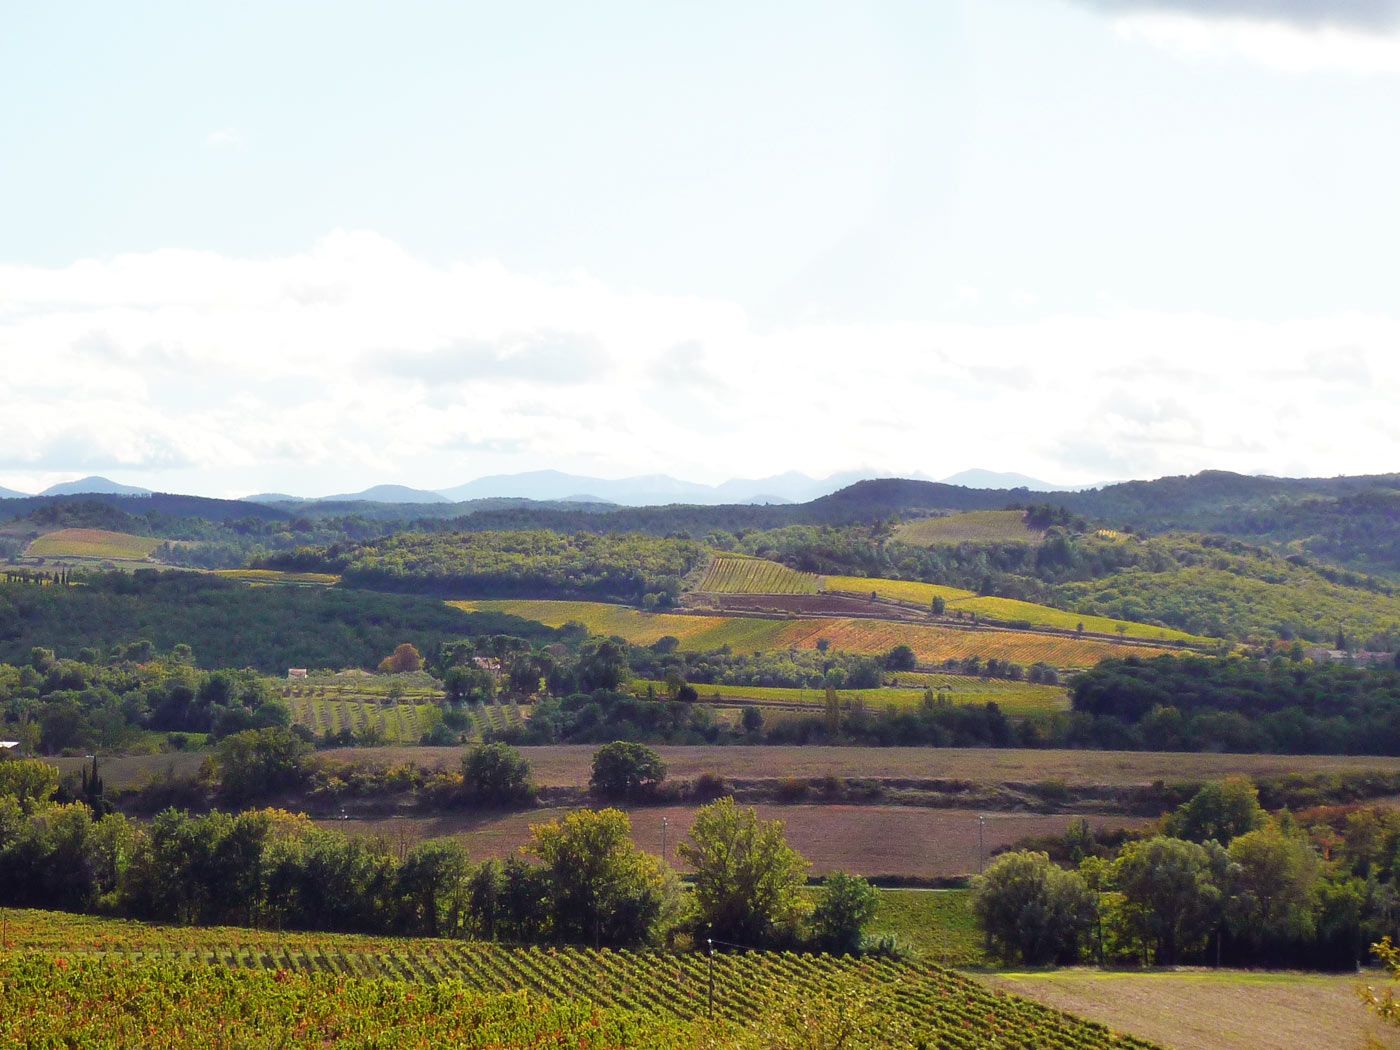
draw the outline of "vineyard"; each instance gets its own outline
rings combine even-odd
[[[776,562],[754,558],[723,555],[714,558],[697,589],[702,592],[721,593],[787,594],[815,594],[818,590],[818,579],[815,575],[796,571]]]
[[[752,618],[643,612],[629,607],[598,602],[549,600],[483,600],[479,601],[455,601],[448,604],[465,611],[494,611],[537,621],[552,627],[560,627],[571,622],[579,623],[593,635],[621,637],[632,644],[648,645],[667,635],[677,638],[682,649],[688,651],[709,651],[729,645],[736,650],[757,650],[775,648],[775,640],[785,626],[785,622]]]
[[[158,1032],[173,1046],[177,1034],[215,1045],[237,1023],[263,1034],[290,1032],[305,1045],[352,1037],[362,1045],[387,1045],[372,1038],[469,1046],[762,1046],[764,1032],[776,1025],[812,1025],[811,1005],[864,998],[873,1024],[896,1046],[920,1039],[951,1048],[1053,1048],[1146,1047],[1098,1026],[1025,1000],[992,993],[971,980],[937,965],[777,952],[717,953],[712,962],[699,953],[501,947],[478,942],[376,939],[345,935],[285,934],[231,929],[165,928],[31,912],[5,913],[6,956],[0,957],[0,1043],[83,1044],[82,1033],[150,1045]],[[704,1032],[712,1004],[717,1026]]]
[[[837,699],[844,704],[862,703],[871,708],[893,707],[912,708],[923,702],[926,688],[954,703],[967,704],[997,703],[1005,713],[1015,715],[1063,711],[1070,709],[1067,691],[1060,686],[952,675],[905,675],[903,679],[920,679],[919,683],[892,687],[836,690]],[[808,688],[692,683],[702,702],[750,703],[756,706],[773,705],[809,705],[818,710],[826,701],[825,689],[817,687]],[[630,686],[634,695],[644,696],[649,686],[659,695],[664,695],[664,682],[637,680]]]
[[[1160,649],[1100,638],[998,630],[968,630],[953,627],[862,618],[814,618],[773,619],[641,612],[624,606],[590,602],[493,600],[450,602],[465,611],[484,610],[507,613],[558,627],[573,620],[597,635],[618,636],[633,644],[648,645],[667,635],[678,638],[682,651],[712,651],[727,645],[736,652],[813,649],[824,640],[835,650],[860,655],[881,655],[900,643],[911,647],[922,664],[940,664],[949,659],[996,658],[1028,666],[1040,662],[1067,668],[1087,667],[1112,657],[1160,655]]]
[[[96,529],[69,528],[55,531],[37,537],[29,545],[25,553],[28,558],[76,558],[100,560],[122,560],[141,561],[147,559],[162,542],[158,539]]]
[[[341,700],[307,696],[293,696],[287,700],[295,724],[304,725],[319,736],[349,731],[359,736],[374,735],[387,744],[416,744],[442,720],[441,708],[435,704],[400,702],[379,703],[368,700]],[[467,736],[478,741],[487,731],[507,729],[521,724],[526,716],[523,708],[514,703],[471,704],[463,709],[473,725]]]
[[[1213,640],[1171,628],[1114,619],[1109,617],[1076,613],[1024,601],[980,595],[968,590],[914,581],[899,581],[860,577],[832,576],[822,578],[827,592],[869,597],[871,593],[888,600],[929,608],[936,597],[945,600],[947,615],[965,614],[1003,623],[1023,623],[1032,626],[1077,632],[1081,624],[1086,632],[1164,643],[1212,644]]]
[[[311,586],[332,586],[339,582],[340,577],[334,574],[313,572],[296,572],[267,569],[240,568],[232,569],[214,570],[213,574],[227,579],[254,584],[273,584]]]
[[[1024,512],[1017,510],[998,511],[971,511],[938,517],[931,517],[908,522],[897,527],[894,537],[901,542],[921,546],[965,543],[1040,543],[1043,533],[1026,525]]]

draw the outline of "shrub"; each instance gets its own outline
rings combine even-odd
[[[666,775],[666,767],[659,754],[651,748],[633,742],[617,741],[600,748],[594,755],[590,785],[601,796],[608,799],[635,800],[645,798],[654,792]]]
[[[468,800],[489,805],[504,805],[528,801],[533,798],[534,789],[530,781],[530,766],[518,750],[505,743],[490,743],[471,748],[463,759],[463,793]]]

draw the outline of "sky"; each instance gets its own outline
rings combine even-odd
[[[1400,310],[1393,263],[1400,227],[1400,0],[942,0],[938,3],[713,3],[147,2],[11,5],[0,41],[0,435],[0,485],[27,491],[94,472],[156,489],[229,497],[265,490],[315,496],[389,482],[439,489],[488,474],[547,468],[608,477],[660,472],[698,481],[860,469],[938,477],[975,466],[1074,484],[1220,469],[1304,476],[1400,471]]]

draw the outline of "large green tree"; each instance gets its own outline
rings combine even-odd
[[[702,934],[741,946],[758,947],[794,937],[806,906],[802,893],[809,863],[787,843],[781,820],[760,821],[752,807],[738,807],[732,798],[724,798],[700,809],[689,832],[689,841],[680,843],[678,853],[694,870],[694,894]]]
[[[620,946],[656,943],[675,916],[680,896],[674,873],[658,859],[640,851],[632,841],[630,820],[618,809],[576,811],[559,820],[532,827],[533,840],[525,850],[539,861],[547,890],[545,901],[554,938],[565,942]]]
[[[973,883],[973,908],[995,952],[1008,961],[1036,965],[1073,960],[1080,944],[1094,924],[1096,913],[1095,897],[1080,875],[1057,867],[1045,852],[1019,851],[1000,855]]]
[[[1183,953],[1200,948],[1219,921],[1222,892],[1217,880],[1218,867],[1205,847],[1179,839],[1161,836],[1125,845],[1114,864],[1111,881],[1122,895],[1121,916],[1127,931],[1162,963],[1173,966]]]

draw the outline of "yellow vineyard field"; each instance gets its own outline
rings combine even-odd
[[[779,563],[755,558],[722,555],[714,558],[698,588],[701,592],[724,593],[786,594],[816,594],[818,589],[818,578],[812,574],[799,572]]]
[[[30,543],[26,551],[28,557],[61,558],[78,558],[102,560],[146,560],[161,543],[161,539],[95,529],[62,529],[39,536]]]
[[[1085,631],[1110,635],[1122,634],[1127,638],[1153,642],[1210,645],[1214,640],[1171,628],[1119,620],[1108,617],[1076,613],[1019,600],[978,595],[968,590],[916,581],[900,581],[841,576],[823,577],[826,591],[867,597],[874,592],[880,598],[928,607],[936,596],[945,600],[947,614],[967,613],[1002,622],[1022,621],[1032,626],[1074,631],[1082,624]]]
[[[685,651],[708,651],[728,645],[735,652],[745,652],[816,648],[823,639],[835,650],[865,655],[883,654],[898,644],[910,645],[922,663],[929,664],[975,656],[1007,660],[1027,666],[1041,661],[1060,667],[1086,667],[1110,657],[1157,655],[1161,650],[1102,639],[996,630],[976,631],[937,626],[853,618],[762,619],[750,617],[698,616],[647,612],[605,603],[570,601],[483,600],[450,602],[452,606],[468,611],[487,610],[518,616],[556,627],[577,621],[594,634],[621,637],[634,644],[648,645],[665,636],[674,636]]]

